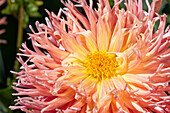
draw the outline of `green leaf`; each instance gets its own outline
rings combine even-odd
[[[167,23],[170,23],[170,14],[168,14],[167,19],[166,18]]]
[[[19,5],[15,3],[13,4],[9,4],[6,8],[1,11],[3,15],[4,14],[10,15],[16,12],[18,12],[19,6]]]
[[[25,3],[27,3],[31,0],[24,0]]]
[[[8,107],[13,103],[13,99],[14,99],[12,95],[12,92],[15,91],[11,88],[13,87],[6,87],[8,88],[0,89],[0,113],[1,113],[2,110],[2,113],[9,113],[10,111]]]
[[[38,7],[34,4],[33,3],[29,3],[26,8],[26,10],[29,14],[30,13],[38,11]]]
[[[28,16],[33,17],[37,17],[35,18],[41,17],[41,14],[38,12],[33,12],[28,14],[30,15]]]
[[[0,101],[0,113],[7,113],[8,112],[8,108],[6,108],[4,104]]]
[[[14,90],[10,87],[6,87],[8,88],[0,89],[0,100],[4,105],[5,106],[10,106],[8,105],[12,102],[13,98],[11,94],[13,91]]]
[[[114,1],[113,0],[109,0],[109,3],[112,8],[114,5]]]
[[[24,1],[22,0],[15,0],[18,5],[23,5],[24,3]]]
[[[23,16],[23,28],[26,28],[29,21],[29,17],[27,13],[26,13],[24,9]]]
[[[25,3],[35,3],[35,0],[24,0]]]
[[[38,6],[42,6],[44,4],[43,1],[35,1],[35,4]]]

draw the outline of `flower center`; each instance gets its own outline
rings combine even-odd
[[[116,55],[114,54],[109,54],[105,52],[97,52],[93,53],[87,56],[87,58],[84,62],[83,64],[86,69],[86,71],[87,75],[91,76],[99,80],[99,81],[105,79],[107,79],[114,76],[117,76],[116,70],[118,66],[118,61],[116,61]]]

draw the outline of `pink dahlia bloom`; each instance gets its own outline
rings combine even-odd
[[[168,83],[170,80],[170,49],[167,48],[170,44],[170,31],[168,27],[164,32],[166,18],[166,14],[162,15],[157,14],[160,5],[159,1],[154,0],[151,5],[145,0],[148,7],[148,11],[143,10],[142,0],[125,0],[125,5],[127,9],[119,9],[119,5],[122,1],[116,0],[112,9],[110,6],[108,0],[99,0],[98,8],[94,10],[92,0],[87,4],[85,0],[74,0],[78,5],[74,5],[70,0],[67,2],[61,2],[67,7],[60,10],[57,16],[56,14],[48,12],[50,18],[46,18],[47,25],[36,22],[38,33],[35,32],[31,27],[33,34],[29,34],[34,50],[34,51],[28,49],[25,43],[21,46],[24,48],[20,50],[23,52],[17,55],[21,56],[17,60],[22,64],[20,72],[12,72],[20,75],[17,77],[18,81],[13,87],[18,93],[12,94],[15,95],[22,96],[16,99],[16,105],[9,108],[14,109],[20,109],[23,111],[30,113],[75,113],[131,113],[152,113],[152,111],[159,113],[166,113],[170,112],[170,98],[167,94],[170,90],[170,86]],[[80,7],[84,9],[86,16],[80,13],[76,7]],[[153,30],[154,24],[159,20],[159,28],[155,31]],[[22,56],[28,57],[27,61],[23,61]],[[62,13],[66,15],[66,19],[61,17]]]

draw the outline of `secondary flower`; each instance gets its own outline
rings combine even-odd
[[[0,25],[7,24],[6,19],[6,17],[4,17],[0,19]],[[5,40],[0,39],[0,44],[2,44],[3,43],[4,44],[8,42]],[[6,0],[1,0],[0,2],[0,6],[6,2]],[[0,34],[2,34],[6,31],[3,29],[1,31],[0,29]]]
[[[143,10],[142,0],[125,0],[126,9],[119,9],[119,4],[123,1],[114,0],[114,5],[112,9],[110,6],[108,0],[99,0],[98,7],[97,9],[93,9],[93,4],[92,0],[87,4],[85,0],[74,1],[79,5],[75,5],[69,0],[66,2],[61,2],[67,7],[62,9],[56,15],[47,11],[50,19],[46,18],[47,25],[36,22],[38,33],[35,32],[31,27],[33,34],[29,34],[34,50],[34,51],[28,49],[25,43],[22,46],[20,56],[28,57],[29,58],[25,61],[20,57],[18,59],[22,65],[21,67],[22,71],[20,72],[12,72],[19,75],[17,78],[19,83],[14,83],[14,88],[18,93],[12,94],[21,96],[23,97],[18,97],[16,105],[9,108],[14,109],[20,109],[26,112],[40,113],[51,113],[55,112],[74,113],[85,113],[83,112],[100,113],[133,113],[160,112],[158,113],[170,112],[170,98],[167,94],[170,90],[170,86],[168,83],[170,80],[170,49],[167,48],[170,44],[170,31],[168,27],[164,32],[166,17],[166,15],[160,15],[156,13],[160,6],[159,1],[154,0],[151,5],[145,0],[148,7],[148,11]],[[159,21],[159,26],[156,31],[152,30],[156,21]],[[81,14],[76,7],[84,9],[85,15]],[[65,13],[66,18],[60,16]]]

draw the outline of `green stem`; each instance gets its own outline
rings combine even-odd
[[[18,53],[20,48],[21,48],[21,46],[23,39],[23,12],[24,10],[22,5],[21,5],[19,10],[19,14],[18,25],[18,30],[17,43],[16,53]],[[20,65],[17,59],[16,59],[14,63],[14,71],[19,71],[19,67]]]

